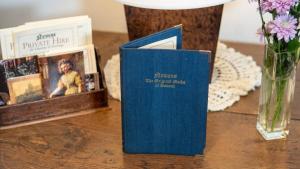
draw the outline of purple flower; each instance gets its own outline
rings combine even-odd
[[[264,12],[272,12],[274,10],[279,14],[285,14],[294,6],[298,3],[298,0],[261,0],[260,5],[263,13]]]
[[[276,0],[261,0],[261,6],[260,4],[262,11],[262,12],[266,13],[264,12],[269,12],[273,10],[274,9],[274,5]]]
[[[268,29],[270,29],[270,33],[277,36],[278,40],[284,39],[285,42],[287,42],[290,40],[294,39],[297,32],[296,33],[297,25],[297,19],[292,16],[288,15],[280,15],[276,17],[275,20],[268,23]]]
[[[297,0],[261,0],[264,1],[273,1],[272,4],[273,9],[275,9],[278,14],[286,14],[291,8],[292,7],[299,1]]]

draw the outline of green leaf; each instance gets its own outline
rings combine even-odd
[[[293,51],[297,50],[300,46],[300,43],[298,39],[294,39],[289,42],[288,43],[288,51]]]

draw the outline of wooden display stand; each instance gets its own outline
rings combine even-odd
[[[103,108],[108,106],[107,96],[108,96],[103,73],[102,72],[100,66],[100,55],[97,54],[96,56],[97,63],[97,67],[99,74],[99,82],[100,90],[82,93],[73,95],[57,97],[57,98],[48,99],[31,102],[11,105],[0,107],[0,128],[5,128],[12,125],[17,125],[15,124],[30,122],[52,118],[65,115],[69,115],[72,113],[76,113],[80,111],[98,108]],[[100,53],[97,50],[96,53]]]

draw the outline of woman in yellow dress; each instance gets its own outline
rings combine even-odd
[[[62,59],[58,61],[58,68],[59,72],[63,74],[60,78],[58,82],[57,87],[50,95],[50,99],[51,98],[59,93],[62,89],[66,89],[64,95],[69,95],[79,93],[83,92],[82,91],[82,81],[79,73],[73,70],[72,69],[72,64],[69,60],[65,59]]]

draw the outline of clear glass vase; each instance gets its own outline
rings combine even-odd
[[[293,100],[295,83],[296,66],[298,61],[298,56],[299,56],[297,51],[291,52],[281,52],[283,53],[276,52],[270,47],[266,46],[262,76],[262,83],[260,91],[259,107],[259,111],[256,128],[265,139],[268,140],[279,139],[286,138],[289,132],[288,126],[290,121],[291,115],[291,105]]]

